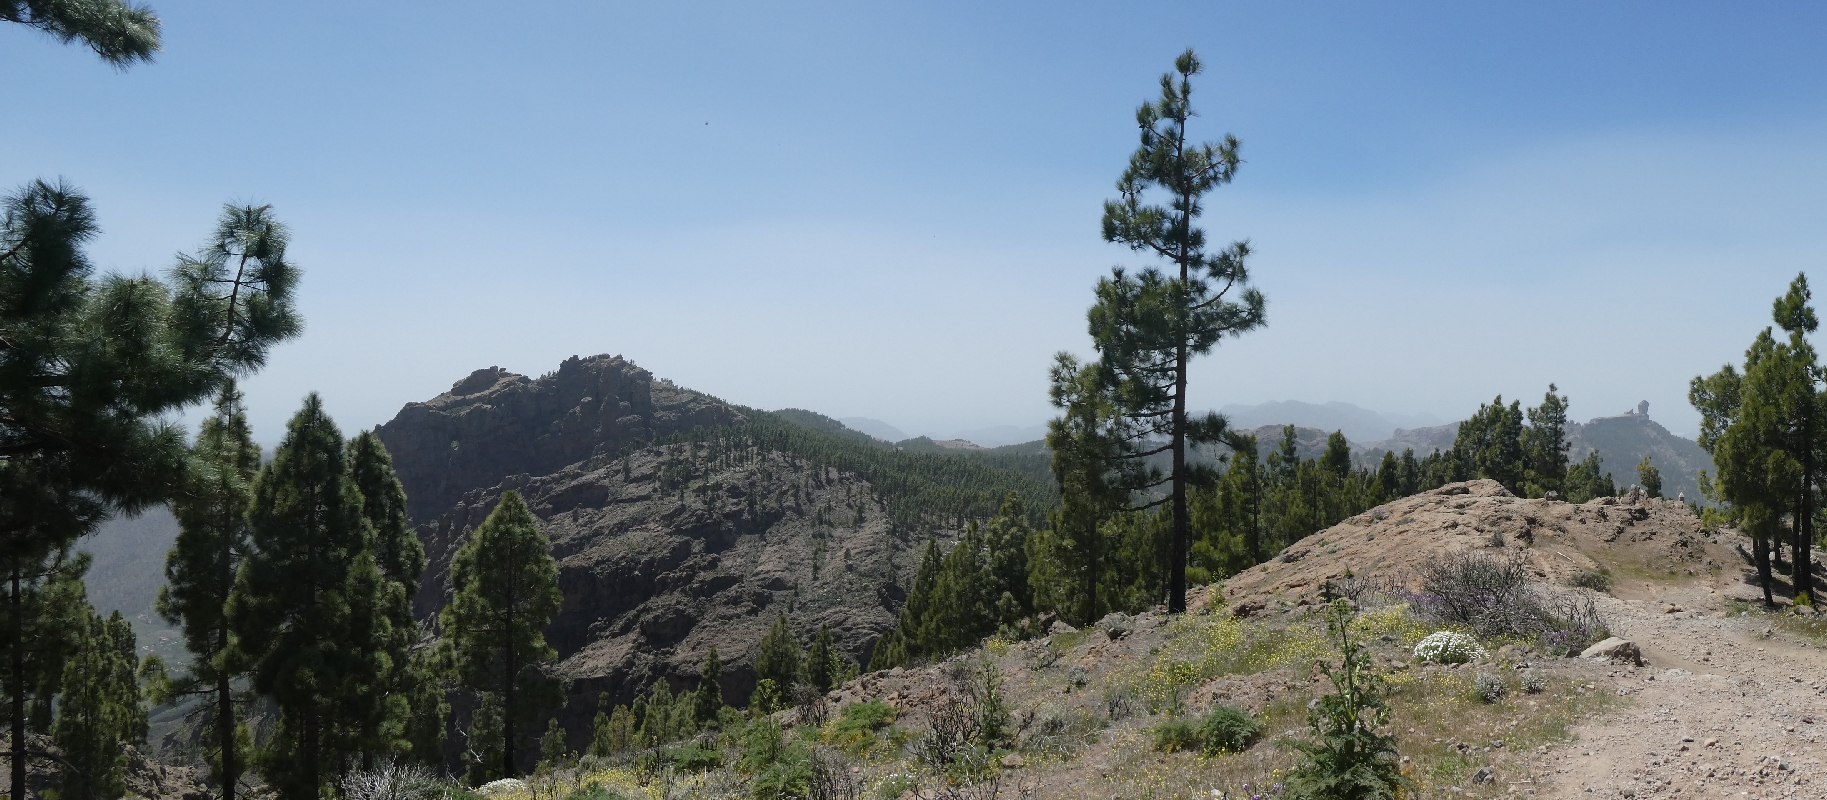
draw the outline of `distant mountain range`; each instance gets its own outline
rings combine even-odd
[[[929,434],[924,437],[940,442],[960,441],[986,448],[993,448],[1042,440],[1046,434],[1046,425],[1040,424],[1027,426],[1004,425],[938,434]],[[846,417],[837,419],[848,429],[863,433],[886,442],[896,443],[918,437],[911,437],[898,427],[881,420],[864,417]]]
[[[1327,432],[1342,431],[1352,442],[1374,442],[1389,438],[1399,429],[1438,425],[1446,421],[1429,414],[1405,414],[1373,411],[1351,404],[1337,401],[1319,404],[1296,401],[1279,401],[1253,405],[1227,405],[1219,410],[1235,428],[1246,429],[1292,424],[1298,427],[1319,429]]]

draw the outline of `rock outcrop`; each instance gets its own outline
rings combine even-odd
[[[1240,612],[1318,603],[1324,584],[1356,574],[1415,587],[1421,567],[1429,558],[1460,550],[1523,554],[1538,580],[1561,583],[1575,573],[1599,569],[1600,560],[1638,575],[1691,575],[1737,569],[1742,560],[1727,547],[1710,540],[1687,507],[1671,500],[1640,497],[1602,498],[1583,504],[1514,497],[1494,480],[1475,480],[1446,486],[1379,506],[1287,546],[1279,555],[1230,579],[1225,588],[1225,600]]]
[[[662,381],[618,356],[568,360],[555,372],[534,380],[497,369],[479,370],[430,402],[409,404],[378,432],[392,453],[430,562],[414,611],[429,620],[449,601],[448,568],[456,550],[510,488],[523,494],[551,540],[565,602],[546,635],[561,656],[557,671],[571,686],[570,730],[584,732],[600,691],[623,703],[658,678],[679,688],[694,685],[700,664],[713,646],[722,658],[724,696],[744,699],[754,686],[753,651],[777,615],[785,614],[803,637],[828,624],[840,649],[853,659],[866,660],[876,638],[891,628],[919,554],[890,521],[881,496],[866,479],[793,454],[757,446],[740,433],[748,411]],[[671,436],[705,427],[722,432],[714,435]]]
[[[618,356],[573,357],[561,363],[557,370],[536,380],[495,367],[478,370],[452,386],[449,391],[423,403],[410,403],[376,431],[388,448],[408,495],[408,516],[421,524],[446,512],[470,491],[495,486],[507,475],[547,475],[593,456],[612,456],[678,431],[740,421],[741,414],[726,404],[702,394],[679,388]]]

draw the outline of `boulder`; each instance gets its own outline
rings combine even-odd
[[[1617,637],[1610,637],[1591,646],[1581,652],[1581,658],[1596,658],[1628,662],[1638,666],[1642,665],[1640,650],[1634,642]]]

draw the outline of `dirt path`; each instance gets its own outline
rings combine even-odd
[[[1533,762],[1544,785],[1532,793],[1549,797],[1615,798],[1674,797],[1827,798],[1827,658],[1827,650],[1771,631],[1768,621],[1753,617],[1724,617],[1730,601],[1713,589],[1675,586],[1632,600],[1606,599],[1603,609],[1618,635],[1633,640],[1643,649],[1646,667],[1616,667],[1596,688],[1629,695],[1631,702],[1575,728],[1575,741],[1538,754]],[[1683,610],[1668,613],[1669,603]],[[1527,784],[1511,790],[1527,793]]]

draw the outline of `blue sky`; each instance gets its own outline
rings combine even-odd
[[[202,239],[225,200],[269,202],[293,228],[307,331],[246,386],[260,438],[271,444],[306,391],[320,390],[345,430],[372,426],[489,364],[537,375],[571,354],[622,353],[660,375],[748,406],[801,406],[932,434],[1045,420],[1045,369],[1055,350],[1088,351],[1082,323],[1093,281],[1114,265],[1147,262],[1098,238],[1099,210],[1135,141],[1133,112],[1180,50],[1192,45],[1208,65],[1195,87],[1199,136],[1238,135],[1248,164],[1208,205],[1214,239],[1250,238],[1271,324],[1198,362],[1190,395],[1198,407],[1292,399],[1459,418],[1496,393],[1535,400],[1554,380],[1585,419],[1651,400],[1651,415],[1691,436],[1686,381],[1741,355],[1791,276],[1827,264],[1827,7],[1806,3],[964,4],[250,3],[164,1],[165,53],[124,74],[19,26],[0,28],[0,70],[11,77],[0,183],[61,175],[93,195],[105,230],[92,253],[105,269],[160,271]]]

